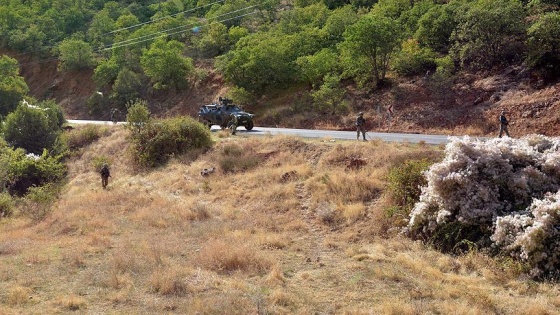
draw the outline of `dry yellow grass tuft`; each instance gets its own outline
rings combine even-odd
[[[291,137],[231,137],[225,132],[217,133],[215,147],[195,159],[190,156],[179,157],[164,167],[141,172],[132,168],[127,153],[126,130],[112,125],[98,140],[86,145],[70,160],[68,182],[55,204],[41,221],[35,222],[23,215],[1,220],[0,233],[0,313],[15,314],[63,313],[122,314],[156,313],[195,314],[559,314],[560,287],[553,283],[536,283],[519,279],[521,267],[506,260],[491,259],[479,252],[450,257],[399,236],[395,228],[404,218],[388,217],[390,202],[384,195],[387,174],[390,168],[407,160],[441,155],[441,148],[420,144],[389,144],[377,140],[365,143],[308,141]],[[107,190],[103,190],[94,165],[103,158],[111,163],[112,177]],[[213,167],[215,171],[202,175],[200,171]]]

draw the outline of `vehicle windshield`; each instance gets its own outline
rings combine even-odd
[[[240,107],[233,105],[227,105],[226,107],[227,111],[234,112],[238,112],[243,111]]]

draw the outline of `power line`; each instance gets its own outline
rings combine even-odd
[[[190,29],[185,29],[187,30],[183,30],[171,33],[165,33],[158,36],[151,37],[147,39],[142,40],[128,43],[121,45],[116,46],[114,45],[110,47],[99,50],[100,51],[115,49],[124,47],[137,44],[159,38],[167,36],[174,35],[186,32],[192,30]],[[211,25],[217,23],[219,23],[235,19],[256,13],[256,11],[255,11],[240,15],[230,18],[218,21],[214,21],[206,26]],[[155,35],[162,32],[158,32],[153,34],[151,35]],[[205,25],[201,26],[199,27],[205,27],[203,26]]]
[[[189,24],[183,25],[164,30],[145,35],[133,38],[118,42],[108,45],[99,51],[111,49],[116,46],[120,47],[124,44],[131,42],[135,42],[139,39],[155,36],[154,38],[158,38],[157,34],[161,34],[178,29],[179,29],[196,25],[194,22]],[[240,9],[222,14],[210,19],[216,19],[242,11],[255,7],[257,5],[254,5],[246,7]],[[246,15],[240,15],[232,18],[238,18]],[[226,21],[228,20],[223,20]]]
[[[170,33],[166,33],[169,31],[181,28],[185,28],[187,27],[194,26],[198,23],[192,23],[177,27],[176,27],[139,37],[121,42],[115,43],[109,47],[102,48],[94,51],[95,53],[99,52],[128,46],[137,44],[159,38],[167,36],[174,35],[186,32],[191,30],[190,28]],[[237,15],[233,17],[225,19],[212,22],[206,25],[197,26],[200,28],[214,24],[228,21],[236,19],[257,13],[257,11],[253,11],[248,13]],[[38,64],[59,60],[61,58],[51,58],[49,59],[41,60],[20,64],[23,66]],[[251,8],[256,7],[256,5],[252,5],[247,7],[226,13],[212,18],[213,19],[229,15],[241,11]],[[146,37],[150,37],[146,39],[138,40]],[[136,40],[137,41],[129,42],[132,40]]]
[[[136,27],[156,22],[167,18],[174,17],[181,14],[186,13],[192,12],[197,10],[203,8],[222,2],[226,1],[224,0],[219,0],[208,4],[183,11],[173,14],[162,17],[154,20],[141,23],[122,28],[105,33],[104,33],[100,35],[105,35],[114,33],[130,29]]]

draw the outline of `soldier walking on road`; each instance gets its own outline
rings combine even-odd
[[[108,184],[108,178],[111,177],[109,168],[107,163],[104,163],[102,169],[101,167],[100,173],[102,181],[102,186],[105,190]]]
[[[510,135],[508,131],[508,125],[509,123],[505,115],[506,114],[506,110],[502,110],[500,115],[499,117],[500,127],[499,134],[499,138],[501,138],[504,131],[508,137],[510,137]]]
[[[363,138],[364,141],[366,141],[366,135],[365,124],[366,122],[363,116],[363,112],[360,112],[357,117],[356,119],[357,135],[357,140],[359,140],[360,134],[361,131]]]
[[[238,124],[238,119],[236,115],[232,113],[230,116],[230,120],[229,125],[230,125],[231,133],[232,135],[236,135],[236,131]]]
[[[119,109],[115,108],[111,109],[110,115],[111,117],[111,121],[115,124],[116,124],[118,120],[118,116],[120,112]]]

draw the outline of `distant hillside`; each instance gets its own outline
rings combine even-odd
[[[345,98],[350,104],[350,110],[344,114],[333,115],[327,114],[323,115],[302,109],[294,110],[303,97],[309,92],[309,88],[305,86],[275,92],[271,95],[265,95],[251,104],[245,105],[246,109],[257,114],[256,121],[257,126],[353,130],[355,112],[365,111],[371,130],[381,131],[435,133],[461,135],[494,135],[497,131],[497,118],[501,109],[507,109],[509,118],[512,123],[510,127],[513,136],[537,133],[552,136],[560,136],[560,83],[545,84],[517,67],[510,67],[499,71],[473,74],[465,73],[459,75],[451,82],[439,82],[431,77],[418,76],[407,79],[397,79],[390,85],[378,91],[367,93],[360,91],[351,82],[345,86],[346,93]],[[89,114],[86,102],[88,97],[96,91],[89,71],[62,73],[56,71],[56,63],[25,65],[22,72],[33,96],[40,98],[53,98],[62,105],[69,119],[108,119],[108,112],[97,115]],[[182,114],[196,117],[199,106],[208,103],[227,93],[229,88],[220,75],[214,71],[208,63],[198,65],[208,72],[208,76],[191,89],[170,93],[153,93],[148,100],[152,113],[157,117],[165,117]],[[390,127],[387,120],[387,109],[392,104],[394,113]]]

